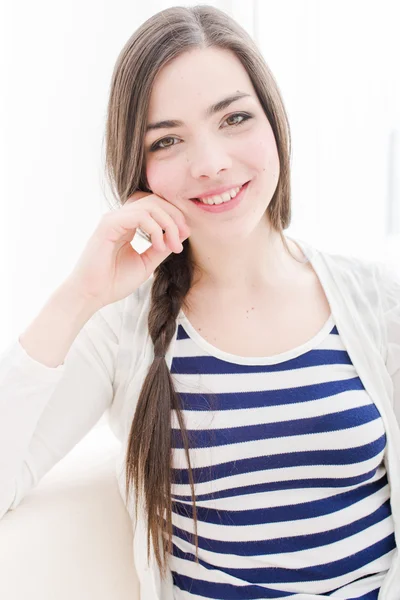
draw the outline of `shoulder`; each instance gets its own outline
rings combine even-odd
[[[315,253],[324,264],[337,284],[342,284],[347,286],[357,295],[361,294],[364,299],[368,299],[385,312],[392,307],[400,304],[400,270],[382,260],[368,259],[349,254],[335,253],[314,249]]]
[[[381,316],[389,311],[395,306],[400,305],[400,270],[390,266],[382,260],[370,259],[347,253],[338,253],[325,250],[301,240],[297,240],[319,275],[328,286],[336,289],[340,294],[345,296],[359,307],[369,307],[374,313]]]
[[[367,259],[350,254],[338,253],[326,250],[314,244],[298,238],[294,238],[294,240],[299,246],[305,256],[314,264],[318,264],[322,263],[327,266],[332,267],[339,272],[348,273],[356,270],[367,275],[373,268],[375,262]]]
[[[360,279],[373,277],[376,272],[378,264],[376,261],[349,254],[336,253],[320,250],[317,251],[322,260],[329,266],[335,269],[336,272],[345,275],[357,276]]]
[[[380,261],[376,263],[376,283],[380,293],[381,305],[384,312],[386,313],[390,312],[394,309],[400,308],[400,269],[389,264]]]
[[[341,281],[348,282],[357,282],[364,285],[373,282],[378,275],[381,267],[377,261],[372,260],[347,253],[340,253],[328,251],[303,241],[299,240],[304,252],[314,266],[339,284]]]

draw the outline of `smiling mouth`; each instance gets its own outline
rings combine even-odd
[[[234,187],[221,194],[214,194],[216,195],[200,198],[190,198],[190,200],[200,202],[204,204],[211,205],[217,205],[229,202],[231,200],[237,196],[241,190],[248,182],[247,182],[239,186]]]

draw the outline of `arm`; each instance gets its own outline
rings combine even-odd
[[[73,342],[82,328],[93,315],[97,309],[88,302],[72,284],[64,283],[53,294],[36,318],[19,338],[20,343],[30,357],[46,366],[55,368],[62,364]]]
[[[73,303],[74,291],[61,287],[51,298],[23,335],[0,355],[0,519],[9,510],[16,508],[24,497],[58,461],[66,455],[93,427],[111,404],[113,397],[113,382],[118,346],[119,333],[122,319],[120,302],[105,306],[93,314],[93,310],[79,300]]]

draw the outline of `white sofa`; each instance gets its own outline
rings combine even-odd
[[[139,600],[139,585],[133,561],[131,521],[119,493],[115,472],[115,460],[119,450],[119,444],[109,428],[106,419],[102,418],[86,437],[39,482],[38,486],[27,495],[16,509],[7,513],[0,522],[0,599],[9,600]]]

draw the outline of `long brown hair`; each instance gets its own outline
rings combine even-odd
[[[271,226],[279,232],[285,248],[291,253],[282,232],[290,225],[291,215],[290,168],[291,143],[289,123],[277,84],[255,43],[245,30],[225,13],[211,6],[200,5],[193,7],[172,7],[155,14],[140,26],[129,39],[119,54],[112,77],[106,127],[106,168],[111,187],[122,205],[137,190],[150,191],[145,173],[144,140],[150,96],[155,77],[167,62],[193,48],[219,47],[235,53],[248,73],[263,109],[271,125],[275,137],[280,163],[280,173],[276,189],[267,210]],[[183,243],[184,249],[180,254],[171,253],[154,272],[148,321],[148,328],[154,347],[154,358],[141,389],[129,436],[126,455],[126,496],[135,482],[136,508],[139,495],[143,499],[148,521],[147,554],[149,559],[151,534],[157,563],[163,576],[166,572],[166,552],[172,552],[171,445],[171,411],[175,410],[181,430],[189,470],[195,531],[196,561],[198,562],[197,518],[193,477],[191,468],[187,435],[181,411],[180,399],[176,391],[164,356],[176,331],[176,319],[193,282],[194,265],[190,251],[190,239]]]

